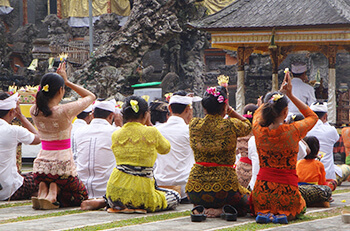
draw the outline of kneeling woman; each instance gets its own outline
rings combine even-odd
[[[117,166],[113,171],[108,181],[106,195],[108,205],[110,208],[106,211],[113,212],[123,212],[128,213],[136,212],[140,213],[151,212],[174,208],[179,204],[180,196],[176,191],[164,189],[159,189],[155,187],[155,181],[153,177],[153,167],[158,153],[165,154],[170,151],[170,144],[155,127],[149,127],[144,125],[150,124],[150,115],[147,102],[140,97],[134,96],[129,96],[123,105],[123,117],[126,122],[122,128],[114,132],[112,136],[112,149],[116,159]]]
[[[291,220],[304,211],[306,204],[298,189],[298,177],[296,173],[296,168],[299,142],[316,123],[318,119],[317,115],[306,105],[298,99],[292,93],[292,87],[289,73],[286,73],[284,81],[281,88],[281,93],[276,92],[268,94],[264,99],[268,99],[255,113],[253,123],[253,133],[255,137],[259,160],[260,168],[254,188],[251,194],[252,203],[254,212],[257,216],[257,223],[265,223],[273,221],[277,223],[286,223]],[[286,95],[293,102],[304,116],[306,119],[289,124],[285,124],[284,121],[288,114],[288,101]]]
[[[88,199],[88,194],[84,185],[78,178],[70,144],[70,136],[73,119],[95,100],[95,95],[89,91],[73,83],[68,80],[65,68],[65,63],[59,65],[57,73],[47,73],[42,77],[39,90],[36,96],[36,104],[30,108],[31,115],[40,135],[42,144],[42,149],[35,160],[33,165],[33,169],[35,181],[39,185],[38,198],[34,197],[32,199],[34,209],[54,209],[60,207],[79,206],[83,200]],[[65,86],[69,87],[81,96],[82,98],[74,102],[63,104],[59,104],[63,97],[65,92]]]
[[[236,208],[239,216],[245,216],[249,209],[248,200],[248,193],[250,192],[238,183],[236,171],[233,167],[236,157],[236,149],[237,137],[242,137],[248,135],[251,130],[251,124],[249,120],[240,115],[231,108],[227,103],[227,93],[225,87],[214,87],[208,88],[202,100],[202,104],[207,115],[203,119],[199,118],[195,118],[189,123],[190,137],[190,144],[193,151],[196,163],[192,169],[186,187],[186,191],[191,202],[195,205],[201,205],[205,207],[205,214],[209,217],[216,217],[221,215],[223,205],[230,205]],[[223,119],[227,113],[231,118]]]

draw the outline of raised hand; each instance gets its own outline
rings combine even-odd
[[[56,73],[60,75],[64,80],[65,83],[69,82],[68,81],[68,79],[66,71],[66,63],[64,62],[62,63],[60,63],[58,68],[57,69]]]
[[[290,96],[292,93],[292,85],[289,71],[288,70],[285,74],[284,79],[281,86],[280,91],[282,93],[288,96]]]

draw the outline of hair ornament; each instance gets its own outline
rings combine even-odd
[[[253,115],[251,114],[245,114],[242,116],[248,119],[254,118],[253,117]]]
[[[115,107],[121,109],[124,103],[122,101],[118,101],[117,100],[116,105]]]
[[[130,100],[130,103],[131,107],[135,113],[138,113],[139,112],[139,108],[138,101],[134,100]]]
[[[42,91],[48,92],[49,90],[49,86],[47,83],[46,85],[42,87]]]
[[[218,97],[217,99],[219,103],[224,103],[222,102],[227,103],[228,101],[228,99],[225,99],[224,96],[221,95],[219,90],[218,92],[216,88],[217,87],[208,87],[206,91],[207,93],[216,97]]]
[[[294,119],[295,121],[296,116],[294,113],[292,116],[293,121]]]
[[[168,101],[169,103],[171,96],[172,98],[173,93],[167,93],[163,96],[165,96],[167,102]]]
[[[149,100],[150,96],[148,95],[144,95],[140,97],[143,98],[147,103]]]
[[[218,100],[219,104],[220,103],[224,102],[225,99],[224,98],[222,95],[220,95],[217,100]]]
[[[221,75],[217,77],[218,83],[218,85],[225,87],[229,86],[228,85],[229,80],[229,76]]]
[[[270,98],[269,103],[273,103],[278,101],[280,99],[284,97],[285,96],[278,93],[276,94],[275,94]]]

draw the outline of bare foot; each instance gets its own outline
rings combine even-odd
[[[45,199],[47,197],[48,193],[48,191],[49,191],[47,186],[46,183],[42,182],[39,183],[38,198],[41,199]]]
[[[49,187],[49,191],[45,199],[53,203],[57,201],[58,189],[59,191],[57,184],[53,182],[54,183],[50,183]]]
[[[198,210],[193,210],[193,214],[200,214],[202,213],[198,212]]]
[[[105,200],[102,198],[98,198],[96,199],[92,199],[86,200],[81,203],[81,210],[97,210],[106,206]]]
[[[222,208],[207,208],[209,209],[205,209],[205,214],[206,214],[208,218],[220,217],[220,216],[222,212]]]

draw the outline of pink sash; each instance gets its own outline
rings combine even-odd
[[[49,141],[41,140],[42,148],[44,150],[62,150],[69,149],[71,146],[71,141],[70,139],[66,139],[64,140],[59,140]]]

